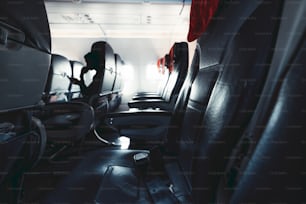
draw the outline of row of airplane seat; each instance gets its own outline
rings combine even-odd
[[[185,43],[175,43],[173,47],[174,69],[181,66],[186,67],[186,73],[173,107],[166,110],[147,109],[153,102],[142,101],[140,109],[121,112],[106,113],[104,122],[96,117],[109,101],[109,96],[113,94],[115,57],[110,46],[105,42],[94,43],[90,52],[97,56],[96,63],[105,67],[102,77],[107,76],[99,88],[99,94],[78,101],[78,94],[71,94],[71,80],[66,76],[72,74],[71,63],[64,57],[50,54],[51,38],[43,0],[28,0],[19,5],[0,1],[0,29],[2,38],[0,51],[1,95],[6,100],[0,100],[0,203],[193,203],[197,204],[216,203],[305,203],[306,144],[305,140],[306,124],[306,93],[304,88],[306,80],[306,37],[306,0],[294,0],[222,1],[207,6],[219,5],[205,32],[197,39],[195,52],[189,69]],[[110,145],[85,150],[82,141],[89,139],[80,135],[96,127],[96,120],[116,126],[117,119],[122,121],[122,128],[128,127],[132,140],[147,140],[148,146],[130,146],[123,148]],[[148,126],[151,135],[144,137],[145,130],[134,124],[131,118],[136,118]],[[24,19],[30,17],[45,22],[41,24],[34,21],[25,26]],[[157,126],[167,129],[163,135],[158,135]],[[171,78],[171,87],[178,81]],[[62,148],[68,145],[71,151]],[[168,94],[164,101],[170,100]],[[45,33],[41,37],[36,33]]]

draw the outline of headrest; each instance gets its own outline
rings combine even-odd
[[[169,52],[170,59],[169,70],[170,72],[170,68],[173,71],[180,71],[177,69],[181,69],[181,66],[177,66],[181,63],[185,64],[187,62],[188,65],[188,44],[185,42],[176,42],[172,47]],[[188,69],[188,66],[187,67]]]
[[[176,42],[173,46],[171,50],[170,49],[170,53],[172,52],[173,54],[172,55],[174,62],[175,62],[182,59],[182,57],[186,57],[186,53],[188,56],[188,43],[186,42]]]
[[[180,67],[174,65],[177,64],[182,61],[188,61],[188,44],[185,42],[176,42],[171,48],[168,55],[169,57],[169,59],[167,61],[167,66],[170,72],[175,71],[173,70]]]
[[[46,93],[49,94],[68,93],[70,82],[70,78],[69,80],[68,76],[71,77],[72,75],[72,71],[71,67],[70,62],[68,59],[63,56],[55,54],[52,54],[51,64],[49,74],[49,83],[47,86]]]
[[[1,27],[5,30],[4,32],[8,34],[8,39],[10,39],[26,45],[33,48],[40,50],[44,52],[50,53],[51,47],[51,40],[48,20],[44,4],[44,0],[32,0],[20,1],[20,3],[14,3],[10,0],[0,0],[0,23]]]
[[[205,31],[218,8],[219,2],[219,0],[192,0],[190,12],[190,22],[188,35],[187,40],[190,42],[198,38]]]
[[[101,81],[100,92],[99,94],[103,95],[111,93],[112,91],[115,79],[115,56],[112,47],[106,42],[104,41],[94,42],[91,48],[91,52],[94,52],[98,54],[99,58],[99,68],[103,73],[103,78]]]
[[[114,53],[112,48],[107,42],[103,41],[99,41],[94,43],[91,48],[91,52],[93,52],[98,53],[99,57],[99,62],[100,66],[102,66],[113,71],[115,70],[115,58]]]

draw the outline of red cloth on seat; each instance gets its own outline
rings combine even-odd
[[[191,8],[190,13],[190,22],[188,35],[187,40],[190,42],[198,38],[205,31],[216,11],[218,7],[219,1],[220,0],[192,0]]]

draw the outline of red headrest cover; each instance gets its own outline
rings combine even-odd
[[[191,8],[190,13],[190,22],[188,35],[187,40],[190,42],[198,38],[205,31],[216,11],[218,7],[219,1],[220,0],[192,0]]]

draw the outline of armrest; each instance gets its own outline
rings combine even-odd
[[[167,111],[161,110],[140,110],[136,109],[134,110],[119,112],[108,114],[107,119],[107,124],[115,126],[119,130],[121,135],[129,137],[132,141],[134,140],[151,142],[152,144],[157,141],[162,141],[166,134],[169,127],[170,121],[173,113]]]
[[[172,115],[172,112],[167,111],[163,110],[140,110],[137,109],[133,110],[118,112],[109,113],[107,116],[107,122],[111,125],[122,128],[132,126],[155,126],[168,124]]]
[[[151,99],[147,100],[133,100],[128,102],[128,106],[131,108],[137,108],[141,109],[152,108],[158,108],[163,107],[168,104],[168,102],[164,100],[160,99]]]
[[[160,95],[156,92],[139,92],[137,93],[133,96],[137,96],[150,95]]]
[[[163,99],[162,96],[158,95],[142,95],[138,96],[135,96],[131,99],[134,100],[145,100],[158,99],[162,100]]]
[[[86,135],[88,134],[93,127],[94,123],[94,112],[92,107],[87,104],[79,102],[56,102],[44,105],[41,110],[37,110],[34,116],[38,117],[42,122],[45,126],[47,133],[48,141],[58,142],[72,143],[79,141]]]

